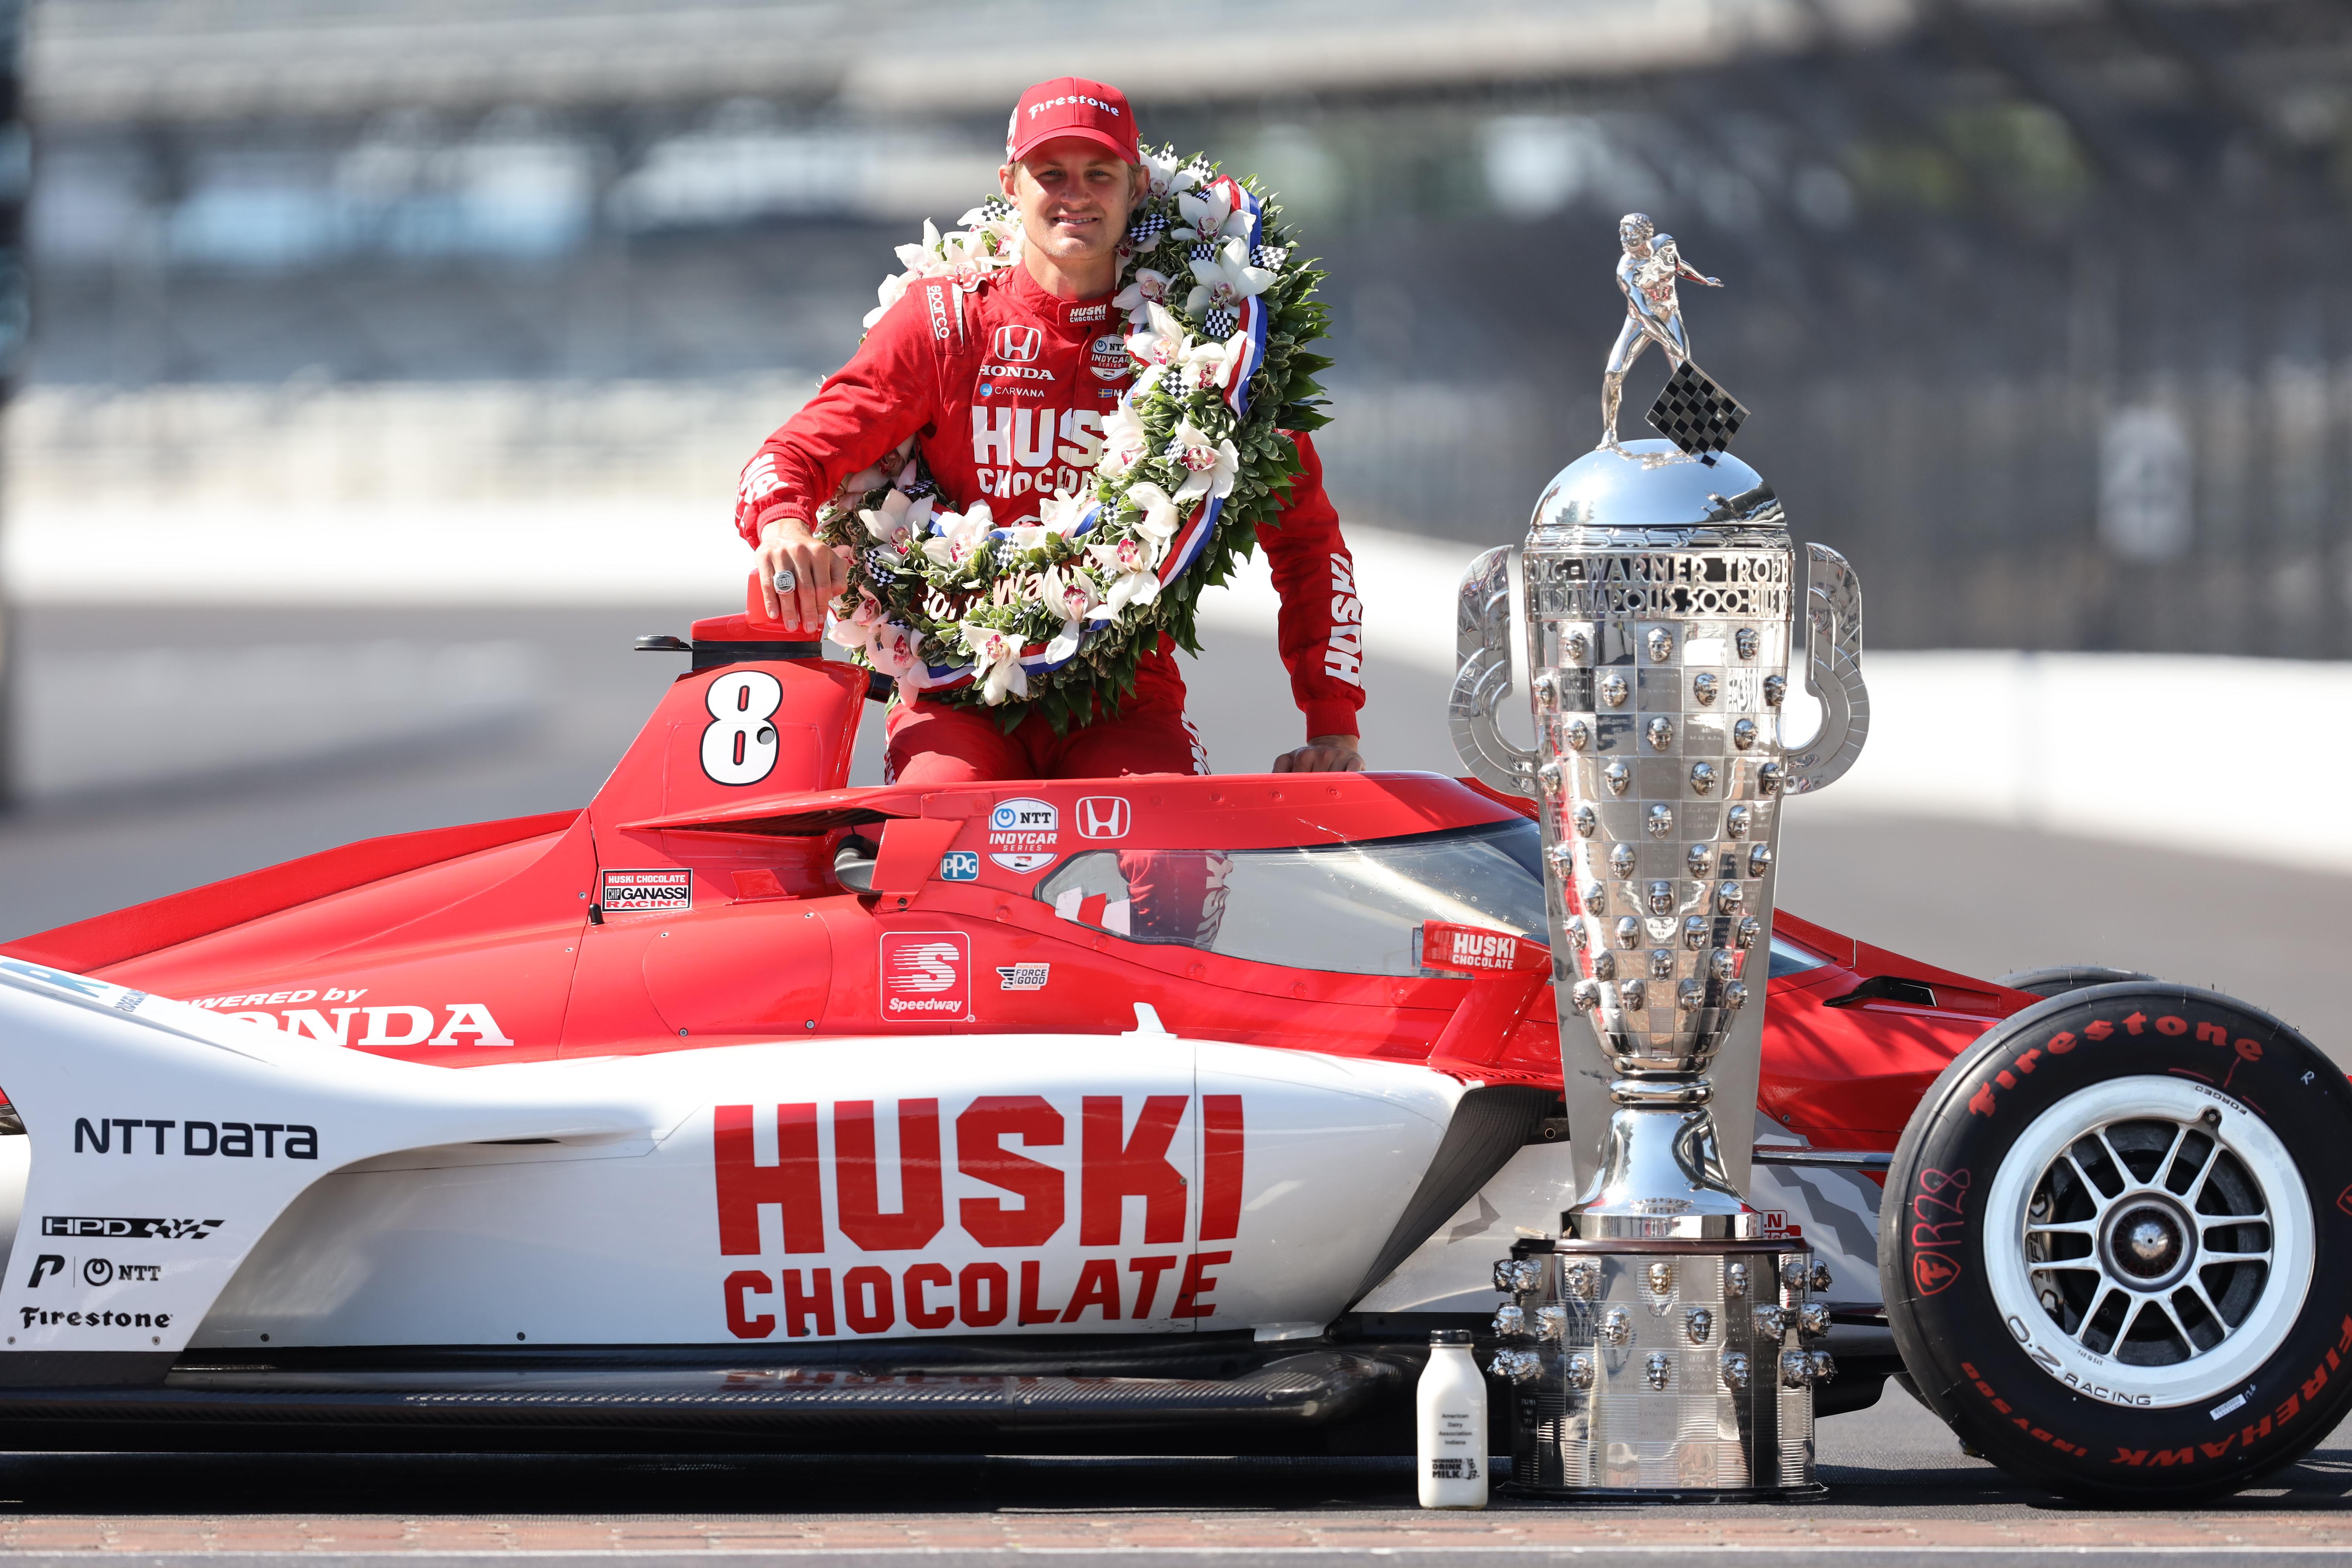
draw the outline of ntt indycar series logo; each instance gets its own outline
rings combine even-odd
[[[969,1021],[971,1017],[971,963],[969,935],[952,931],[919,932],[885,932],[878,940],[882,1016],[889,1020]]]

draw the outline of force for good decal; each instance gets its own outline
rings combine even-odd
[[[607,915],[639,913],[680,913],[692,910],[692,873],[685,868],[619,869],[603,871],[600,896],[601,910]]]
[[[969,934],[955,931],[884,932],[878,939],[882,1016],[887,1020],[969,1021],[971,1016],[971,967]]]
[[[1030,992],[1042,991],[1048,982],[1051,963],[1038,963],[997,966],[1001,990],[1007,992]]]

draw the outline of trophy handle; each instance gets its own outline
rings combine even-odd
[[[1802,742],[1783,742],[1788,772],[1783,791],[1792,795],[1821,789],[1843,775],[1857,759],[1866,740],[1869,725],[1869,698],[1859,663],[1862,650],[1862,604],[1858,575],[1839,552],[1811,542],[1806,601],[1808,623],[1806,685],[1822,707],[1821,729]]]
[[[1457,670],[1448,703],[1449,722],[1458,758],[1476,779],[1503,793],[1531,798],[1536,795],[1536,753],[1507,740],[1496,728],[1496,709],[1511,694],[1509,546],[1499,546],[1479,554],[1464,573],[1457,598]]]

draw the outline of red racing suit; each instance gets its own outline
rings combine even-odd
[[[986,500],[999,526],[1033,520],[1043,496],[1087,485],[1102,447],[1103,419],[1130,382],[1124,315],[1107,298],[1070,302],[1049,294],[1016,264],[964,290],[941,279],[917,283],[882,316],[851,360],[762,445],[743,471],[736,516],[738,530],[755,544],[762,515],[780,512],[810,521],[845,479],[878,462],[911,436],[952,510]],[[991,714],[923,699],[894,709],[890,721],[893,776],[921,783],[1024,776],[1102,776],[1125,772],[1197,772],[1172,642],[1166,636],[1140,662],[1136,690],[1117,716],[1060,738],[1034,713],[1006,735]],[[1258,530],[1281,601],[1276,637],[1308,737],[1356,733],[1361,702],[1361,612],[1349,556],[1310,439],[1293,436],[1305,471],[1295,479],[1276,525]]]

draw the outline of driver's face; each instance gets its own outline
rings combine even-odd
[[[1094,142],[1074,137],[1053,140],[1033,150],[1023,161],[1001,169],[1002,189],[1018,206],[1026,242],[1059,262],[1076,262],[1109,256],[1123,237],[1138,190],[1137,172]]]

